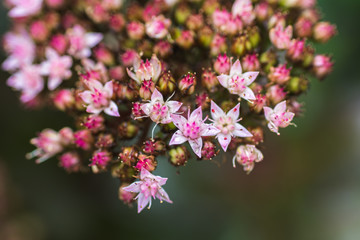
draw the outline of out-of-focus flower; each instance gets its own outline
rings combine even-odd
[[[266,93],[266,96],[269,101],[270,101],[274,104],[276,104],[285,99],[286,95],[286,92],[285,92],[283,87],[281,87],[278,85],[274,85],[270,87],[269,87]]]
[[[10,32],[4,35],[4,49],[10,54],[6,60],[2,64],[2,68],[7,71],[14,71],[22,66],[32,64],[35,57],[35,53],[36,47],[34,43],[31,38],[25,30],[17,32]]]
[[[259,162],[263,160],[263,155],[260,150],[259,150],[254,146],[256,145],[252,145],[246,144],[248,145],[240,145],[237,149],[236,154],[233,158],[233,166],[236,167],[235,162],[236,161],[241,165],[243,166],[244,171],[245,171],[249,174],[253,169],[255,165],[255,162]]]
[[[161,63],[158,58],[154,54],[149,62],[148,58],[145,62],[137,55],[134,60],[133,66],[132,70],[127,68],[127,72],[130,78],[134,80],[139,84],[140,84],[145,80],[152,80],[155,84],[160,76],[162,70],[161,67]]]
[[[202,111],[201,107],[199,107],[193,111],[190,116],[190,108],[188,114],[188,119],[187,119],[180,115],[172,114],[171,115],[173,122],[178,129],[173,135],[170,141],[169,145],[178,145],[188,141],[195,154],[201,159],[201,151],[203,143],[202,136],[212,136],[216,135],[221,131],[212,125],[204,123],[206,119],[202,120]]]
[[[336,27],[328,22],[318,22],[314,27],[313,31],[314,35],[313,35],[315,40],[316,40],[323,43],[326,42],[332,37],[336,34]]]
[[[276,47],[279,49],[288,49],[290,46],[292,35],[292,26],[287,26],[285,29],[284,26],[281,24],[277,24],[275,27],[270,30],[269,35],[271,41],[274,45]]]
[[[76,25],[72,28],[67,30],[66,34],[69,40],[69,44],[70,44],[68,51],[69,54],[78,59],[90,57],[91,55],[91,51],[90,49],[97,45],[103,38],[103,36],[101,33],[87,32],[86,31],[83,27],[79,25]]]
[[[53,90],[59,86],[63,80],[67,79],[71,77],[72,73],[70,69],[72,65],[72,58],[69,56],[59,56],[56,51],[50,48],[46,48],[46,54],[47,60],[42,63],[40,71],[42,75],[49,76],[48,81],[48,88],[49,90]]]
[[[219,54],[215,62],[214,63],[214,70],[219,74],[227,74],[229,72],[230,68],[230,60],[228,56],[224,53],[225,54]]]
[[[253,6],[251,0],[236,0],[233,5],[232,8],[232,15],[235,16],[239,16],[243,22],[247,25],[250,25],[253,21],[255,18],[255,14],[253,10]]]
[[[8,15],[11,17],[16,18],[25,17],[33,15],[37,13],[41,10],[43,2],[43,0],[8,0],[13,6],[13,8],[9,11]]]
[[[86,111],[90,113],[98,114],[103,111],[107,114],[111,116],[119,117],[120,115],[118,111],[118,108],[115,102],[111,100],[113,93],[113,83],[114,82],[110,81],[103,85],[98,81],[94,79],[86,80],[84,82],[89,89],[79,94],[83,101],[88,105]]]
[[[70,172],[74,172],[79,170],[80,166],[80,160],[78,154],[77,154],[73,152],[69,152],[62,154],[59,158],[60,162],[60,166],[64,168],[66,171]]]
[[[141,108],[145,115],[149,116],[152,121],[156,123],[168,124],[168,123],[172,122],[171,115],[171,114],[176,113],[179,109],[181,107],[182,103],[177,101],[170,101],[168,98],[165,102],[162,95],[155,87],[155,89],[152,94],[151,99],[148,103],[141,104]]]
[[[216,136],[225,153],[231,141],[232,137],[251,137],[252,135],[247,129],[238,123],[241,119],[239,119],[240,111],[240,102],[233,108],[225,114],[225,113],[215,102],[211,101],[211,114],[213,122],[215,127],[219,129],[220,131]]]
[[[140,193],[136,197],[138,205],[138,214],[148,205],[150,210],[152,198],[159,198],[160,202],[164,201],[172,203],[168,195],[162,186],[166,184],[167,178],[163,178],[159,176],[155,176],[148,171],[142,167],[140,174],[140,181],[135,182],[128,186],[122,189],[131,193]]]
[[[242,72],[242,68],[239,60],[236,60],[236,61],[232,66],[230,70],[230,74],[229,75],[221,74],[221,75],[217,77],[219,81],[222,86],[228,89],[231,94],[236,94],[240,96],[242,98],[248,101],[256,99],[254,94],[252,90],[248,87],[256,78],[258,76],[259,72],[248,72],[244,73]]]
[[[271,131],[276,133],[280,135],[279,131],[278,133],[279,127],[284,128],[290,125],[292,120],[295,115],[295,114],[289,111],[286,111],[287,106],[286,105],[286,101],[282,101],[276,105],[274,109],[265,106],[263,109],[264,109],[264,111],[265,117],[268,122],[268,127]]]
[[[106,166],[111,160],[111,154],[109,152],[105,151],[95,151],[91,159],[89,160],[91,161],[90,166],[106,167]]]
[[[277,67],[271,67],[270,70],[268,77],[270,81],[275,83],[282,84],[286,83],[290,78],[290,73],[291,69],[286,68],[286,64],[282,64]]]
[[[325,77],[327,75],[332,71],[333,63],[332,61],[331,63],[331,57],[323,55],[316,55],[313,60],[313,71],[314,71],[316,76],[321,79]]]
[[[156,17],[154,17],[148,22],[147,22],[145,26],[147,35],[151,37],[151,38],[160,39],[165,37],[168,33],[168,29],[171,24],[171,20],[166,18],[162,15]]]
[[[20,98],[22,102],[28,102],[33,99],[43,90],[44,86],[44,81],[41,75],[40,74],[40,66],[36,65],[27,65],[21,68],[21,70],[14,74],[7,80],[7,84],[17,90],[18,90],[22,91],[21,98]]]
[[[92,135],[90,131],[86,129],[82,130],[80,130],[74,133],[74,136],[75,140],[74,141],[77,147],[82,148],[80,149],[88,150],[90,149],[92,145],[91,144],[93,143],[93,139]]]

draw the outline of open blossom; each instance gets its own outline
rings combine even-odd
[[[203,143],[202,136],[213,136],[219,134],[220,130],[210,124],[205,123],[206,117],[203,121],[202,116],[202,110],[200,106],[190,114],[190,108],[188,114],[188,119],[187,119],[180,115],[172,114],[171,115],[173,122],[178,129],[174,134],[171,139],[169,145],[176,145],[181,144],[188,141],[195,154],[201,159],[201,151]]]
[[[49,76],[48,82],[48,86],[49,90],[53,90],[59,86],[64,79],[67,79],[71,77],[72,73],[70,69],[72,65],[72,58],[69,56],[59,56],[55,50],[51,48],[47,48],[46,53],[47,61],[44,61],[41,65],[41,74],[44,75]]]
[[[171,24],[171,20],[166,18],[162,15],[156,17],[154,17],[148,22],[147,22],[145,26],[147,35],[151,37],[151,38],[160,39],[165,37],[168,33],[168,29]]]
[[[7,84],[11,87],[15,88],[14,89],[22,91],[21,100],[23,102],[27,102],[31,100],[37,96],[43,89],[44,85],[44,81],[41,75],[40,74],[40,67],[37,65],[26,65],[19,71],[14,74],[7,80]]]
[[[239,119],[240,109],[240,102],[226,114],[215,102],[211,101],[211,115],[214,122],[214,126],[220,130],[220,131],[216,136],[222,148],[226,152],[227,148],[231,141],[231,137],[252,137],[252,134],[244,127],[238,123],[242,119]]]
[[[136,197],[138,206],[138,214],[148,205],[149,205],[148,209],[150,209],[152,201],[152,198],[159,198],[160,202],[165,201],[169,203],[172,203],[168,195],[162,186],[166,184],[167,178],[163,178],[159,176],[155,176],[148,171],[142,167],[140,174],[140,181],[135,182],[128,186],[122,189],[126,191],[132,193],[139,193]]]
[[[4,47],[6,51],[10,54],[6,60],[2,63],[2,68],[7,71],[13,71],[19,68],[24,65],[32,64],[35,57],[35,53],[36,47],[34,43],[31,38],[25,30],[18,33],[12,32],[7,33],[4,37]]]
[[[86,86],[90,89],[78,94],[86,104],[88,104],[86,111],[90,113],[98,114],[103,111],[108,115],[117,117],[121,115],[118,113],[118,108],[115,102],[111,100],[113,93],[113,83],[111,80],[104,85],[98,81],[94,79],[84,80]]]
[[[229,75],[221,74],[221,75],[217,77],[221,85],[229,90],[230,93],[239,95],[242,98],[248,101],[250,100],[254,100],[256,99],[254,94],[252,90],[248,87],[256,78],[258,76],[259,72],[250,72],[242,73],[242,68],[239,60],[237,60],[232,66],[230,70],[230,74]]]
[[[244,171],[248,172],[249,173],[253,170],[255,163],[255,162],[259,162],[263,160],[263,155],[260,150],[259,150],[254,146],[256,145],[252,145],[246,144],[248,145],[240,145],[237,149],[236,154],[233,158],[233,165],[234,169],[236,167],[235,162],[236,160],[241,166],[242,164]]]
[[[295,115],[295,114],[289,111],[286,111],[287,106],[286,105],[286,101],[284,100],[276,105],[274,109],[269,108],[271,107],[266,107],[265,105],[264,110],[265,117],[268,122],[268,127],[271,131],[276,133],[280,135],[278,131],[279,127],[284,128],[290,125],[292,120]]]
[[[63,135],[51,129],[44,129],[38,136],[37,138],[33,138],[30,142],[38,148],[36,149],[30,153],[27,154],[27,158],[32,159],[30,158],[38,157],[38,158],[35,163],[40,163],[55,155],[59,153],[63,150],[64,145],[68,144],[67,138],[66,140]]]
[[[91,53],[90,49],[97,45],[103,38],[103,35],[100,33],[86,32],[86,31],[82,26],[78,25],[77,25],[72,28],[73,29],[68,29],[66,33],[67,37],[68,37],[70,46],[69,45],[68,53],[74,57],[79,59],[84,58],[90,57]]]
[[[141,104],[141,109],[146,115],[150,117],[150,119],[156,123],[168,124],[168,123],[172,122],[171,115],[171,114],[176,113],[179,109],[181,107],[182,103],[177,101],[168,101],[170,100],[164,101],[162,94],[155,88],[151,96],[151,100],[147,103]]]
[[[255,14],[253,10],[253,6],[251,0],[236,0],[233,5],[232,8],[232,14],[234,17],[239,16],[243,22],[247,25],[250,25],[253,21],[255,18]]]
[[[127,68],[127,72],[130,78],[134,80],[139,84],[140,84],[145,80],[151,80],[155,83],[156,83],[161,73],[161,63],[158,58],[154,54],[149,62],[148,58],[145,62],[137,55],[135,59],[134,58],[133,69],[131,69],[131,70]]]
[[[269,35],[271,42],[279,49],[287,49],[290,47],[291,41],[292,36],[293,32],[292,26],[287,26],[285,29],[283,24],[277,24],[275,27],[270,30]]]
[[[9,1],[14,7],[9,11],[8,15],[11,17],[16,18],[21,17],[25,17],[33,15],[39,12],[40,11],[42,6],[43,0],[9,0]]]

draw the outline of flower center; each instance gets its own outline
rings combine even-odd
[[[247,87],[246,83],[244,78],[237,75],[233,75],[235,76],[232,76],[229,82],[230,91],[231,93],[235,93],[239,94],[243,92],[244,92]]]
[[[196,139],[200,137],[200,134],[201,128],[199,123],[195,121],[191,122],[187,122],[184,127],[184,133],[183,131],[184,136],[192,139]]]
[[[235,125],[232,118],[227,116],[223,116],[218,119],[216,123],[216,127],[220,130],[221,130],[222,133],[226,135],[234,131],[235,129]]]

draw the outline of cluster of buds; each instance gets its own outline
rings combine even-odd
[[[324,43],[336,34],[336,26],[322,20],[319,11],[315,8],[316,0],[268,0],[256,1],[246,0],[226,1],[154,0],[140,1],[110,0],[78,0],[74,2],[66,0],[5,0],[14,28],[4,35],[3,48],[8,55],[1,67],[10,74],[7,84],[20,93],[20,101],[29,108],[42,106],[48,104],[74,117],[76,129],[64,128],[59,131],[46,129],[30,142],[37,148],[26,156],[39,163],[56,156],[59,160],[59,166],[70,172],[111,172],[112,176],[120,180],[119,197],[125,204],[132,204],[136,199],[139,213],[156,198],[161,201],[172,202],[163,187],[167,179],[152,174],[157,168],[159,156],[166,157],[173,166],[180,167],[193,159],[216,161],[219,155],[232,155],[234,168],[238,163],[249,174],[264,157],[261,152],[265,130],[279,134],[280,129],[294,124],[292,119],[302,112],[298,97],[308,90],[310,75],[322,80],[332,71],[333,63],[330,56],[323,54],[316,54],[311,42]]]

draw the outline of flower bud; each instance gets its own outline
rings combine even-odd
[[[67,49],[68,45],[68,41],[67,39],[64,35],[60,34],[56,34],[51,38],[50,43],[49,43],[51,47],[57,51],[60,55],[64,54]]]
[[[75,99],[74,96],[73,91],[72,91],[68,89],[62,89],[54,94],[53,98],[53,102],[56,108],[60,109],[58,110],[64,111],[73,107],[75,103]]]
[[[268,22],[268,29],[274,28],[277,24],[282,25],[284,27],[286,23],[286,17],[283,13],[279,12],[276,13],[270,17],[270,18]]]
[[[90,160],[90,166],[96,166],[100,168],[105,168],[107,165],[111,160],[111,158],[112,158],[110,153],[106,151],[99,151],[99,150],[94,152],[92,158]]]
[[[248,54],[243,57],[241,62],[243,67],[244,71],[256,71],[260,69],[260,63],[258,59],[256,54]]]
[[[190,95],[194,92],[196,83],[196,78],[194,74],[190,73],[189,73],[182,78],[181,78],[179,82],[178,87],[182,93],[182,94],[186,94]]]
[[[198,40],[203,47],[209,47],[212,41],[213,37],[213,32],[211,28],[207,26],[205,26],[199,30],[198,31]]]
[[[255,165],[255,162],[259,162],[263,160],[263,155],[254,145],[250,145],[246,144],[248,145],[240,145],[237,149],[236,154],[234,157],[234,161],[233,163],[235,168],[235,160],[241,165],[243,166],[244,171],[245,171],[249,174],[253,169]]]
[[[281,85],[286,83],[290,78],[290,73],[291,69],[286,68],[286,64],[282,64],[277,67],[272,67],[270,68],[270,72],[268,75],[268,77],[271,82],[276,83]]]
[[[332,70],[333,64],[330,57],[323,55],[317,55],[314,57],[313,64],[313,70],[317,78],[322,79],[329,74]]]
[[[110,28],[115,31],[118,32],[119,32],[124,28],[125,24],[125,20],[122,14],[114,14],[110,17],[109,24]]]
[[[204,10],[204,11],[208,16],[212,15],[215,10],[220,8],[220,2],[219,4],[218,0],[205,0],[202,6],[202,10]]]
[[[62,128],[59,132],[60,138],[61,136],[61,141],[63,145],[69,145],[73,143],[74,141],[74,134],[71,128],[67,127]]]
[[[203,160],[211,160],[216,156],[219,151],[220,150],[216,150],[216,147],[214,143],[210,141],[206,141],[205,140],[204,145],[201,151],[201,155]]]
[[[280,102],[285,99],[286,95],[286,93],[283,88],[278,85],[274,85],[274,86],[269,87],[266,94],[267,99],[274,105]]]
[[[271,67],[275,65],[277,62],[277,57],[275,52],[271,50],[269,50],[261,54],[260,59],[259,59],[261,64],[265,66],[264,67],[265,72],[269,72]]]
[[[194,33],[192,31],[184,30],[185,31],[181,31],[179,35],[175,40],[177,44],[181,47],[185,49],[188,49],[193,45],[194,41]]]
[[[289,48],[287,51],[287,57],[293,61],[296,62],[296,61],[300,61],[303,59],[304,55],[305,45],[305,41],[303,40],[294,40],[296,39],[292,40]]]
[[[138,40],[142,39],[145,33],[145,29],[144,25],[139,22],[137,22],[133,21],[133,22],[128,23],[126,29],[127,27],[127,32],[130,38],[134,40]]]
[[[139,92],[140,97],[144,100],[146,100],[150,99],[153,91],[154,91],[155,87],[155,85],[151,78],[150,80],[144,80],[141,85]]]
[[[298,94],[298,93],[306,91],[308,87],[308,80],[302,77],[292,77],[289,82],[287,86],[287,90],[291,93]]]
[[[48,38],[49,34],[49,30],[48,30],[46,25],[43,21],[39,20],[38,21],[34,21],[30,26],[29,32],[30,30],[30,34],[34,40],[39,42],[43,42]]]
[[[80,170],[80,160],[78,154],[77,154],[73,152],[68,152],[63,154],[59,157],[60,163],[58,164],[68,172],[76,172]]]
[[[157,39],[161,39],[165,37],[168,33],[168,28],[169,28],[171,24],[171,20],[166,18],[162,15],[158,15],[160,16],[153,17],[150,21],[147,22],[145,26],[146,28],[146,32],[149,37]]]
[[[235,38],[234,42],[233,42],[231,50],[233,54],[239,56],[243,56],[245,54],[246,50],[246,42],[247,40],[245,36],[241,36],[236,38]]]
[[[124,72],[124,68],[120,66],[116,66],[109,69],[109,75],[111,79],[118,80],[118,81],[122,80],[125,74]]]
[[[221,74],[228,74],[230,69],[230,60],[224,52],[223,56],[222,54],[219,54],[215,62],[214,63],[214,69],[216,73]]]
[[[202,85],[206,87],[207,88],[209,92],[214,92],[216,91],[216,87],[219,83],[215,74],[215,73],[210,70],[206,70],[204,71],[203,72],[201,76],[202,84]]]
[[[152,140],[148,140],[144,142],[143,148],[143,152],[148,154],[155,155],[156,155],[165,150],[166,146],[164,142],[159,140],[157,141]]]
[[[97,132],[103,130],[104,128],[104,118],[102,116],[98,115],[90,115],[84,120],[83,124],[85,127],[93,132]]]
[[[149,171],[151,172],[154,171],[157,165],[157,161],[156,163],[154,156],[151,155],[149,156],[142,154],[141,153],[138,157],[138,160],[135,166],[136,169],[140,171],[141,171],[142,168],[144,168]]]
[[[103,63],[108,66],[110,66],[114,64],[114,58],[111,52],[103,45],[99,45],[98,47],[94,49],[94,54],[97,60],[98,61]]]
[[[75,141],[76,146],[85,150],[89,150],[91,147],[92,142],[93,144],[93,138],[91,132],[88,130],[79,130],[74,133]]]
[[[63,7],[64,1],[65,0],[47,0],[45,1],[47,6],[50,8],[56,9],[61,7],[62,5]]]
[[[95,142],[95,147],[100,148],[100,149],[112,147],[114,143],[114,139],[112,135],[110,134],[100,134],[97,139],[96,144]]]
[[[176,87],[175,81],[174,79],[169,72],[163,74],[158,81],[159,91],[165,94],[170,94],[174,92]]]
[[[194,31],[198,30],[203,27],[204,23],[204,20],[202,14],[193,14],[188,17],[186,23],[187,28]]]
[[[134,62],[137,57],[137,55],[138,55],[136,51],[132,50],[126,50],[125,53],[122,54],[121,57],[122,62],[124,66],[129,67],[129,66],[133,66]]]
[[[119,135],[124,138],[130,138],[128,139],[135,137],[139,129],[137,125],[135,125],[131,122],[130,121],[128,122],[123,122],[119,125],[118,130],[119,131]]]
[[[135,164],[136,158],[138,154],[134,147],[124,147],[119,155],[119,160],[125,164],[129,166],[131,166],[134,162]]]
[[[160,41],[155,45],[153,50],[156,55],[162,57],[160,58],[165,58],[172,54],[173,51],[172,46],[168,41],[162,40],[164,41]]]
[[[247,138],[245,139],[252,143],[256,145],[258,145],[258,144],[263,142],[264,138],[263,128],[261,127],[257,127],[253,128],[250,128],[249,130],[253,136],[249,138]]]
[[[184,146],[178,146],[169,150],[169,154],[170,158],[169,159],[170,163],[174,165],[175,166],[184,166],[187,162],[190,156],[190,154]]]
[[[203,110],[204,109],[205,109],[209,107],[210,100],[209,95],[205,92],[202,93],[196,96],[195,101],[197,106],[201,106]]]
[[[187,19],[190,15],[191,13],[191,9],[185,4],[180,4],[180,5],[176,7],[175,12],[175,20],[180,24],[184,24]]]
[[[125,204],[130,205],[131,205],[132,202],[134,202],[134,199],[136,195],[137,194],[133,193],[124,190],[122,189],[126,187],[130,185],[126,183],[124,183],[120,186],[118,194],[119,195],[119,199],[125,203]]]
[[[216,34],[213,38],[211,44],[210,49],[211,47],[211,54],[212,56],[216,56],[222,53],[226,52],[227,48],[226,38],[218,34]]]
[[[313,64],[314,56],[314,50],[313,48],[309,46],[305,46],[304,52],[303,55],[303,59],[302,64],[304,67],[308,67],[312,65]]]
[[[313,24],[311,20],[305,17],[301,17],[299,18],[298,18],[295,24],[295,32],[297,36],[303,38],[307,38],[312,36],[313,30],[312,31]]]
[[[132,118],[134,119],[139,118],[145,115],[145,114],[141,108],[141,103],[139,102],[135,102],[133,103],[132,112]]]
[[[260,42],[261,38],[260,37],[259,29],[257,27],[253,27],[249,30],[248,34],[248,38],[251,44],[252,48],[256,48]]]
[[[260,113],[262,110],[264,108],[262,107],[267,105],[267,100],[266,96],[262,95],[263,94],[260,94],[260,93],[255,96],[257,98],[251,102],[253,103],[250,103],[250,105],[253,111],[257,112],[255,113]]]
[[[324,43],[326,42],[332,37],[336,34],[336,27],[328,22],[318,22],[314,27],[314,31],[313,29],[314,34],[313,35],[315,40],[319,42]]]
[[[269,18],[273,13],[273,11],[271,7],[268,2],[263,1],[263,2],[258,3],[255,8],[255,12],[256,16],[259,21],[263,21]]]

